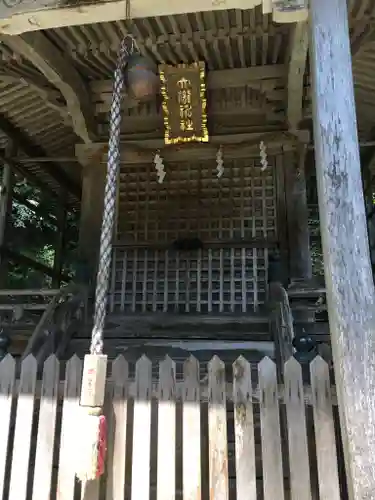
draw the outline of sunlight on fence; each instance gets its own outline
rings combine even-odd
[[[201,366],[192,356],[183,363],[183,378],[176,378],[176,364],[169,357],[160,363],[158,380],[152,380],[152,362],[144,356],[136,363],[134,378],[130,373],[127,361],[120,355],[113,363],[107,383],[106,411],[109,427],[108,451],[106,473],[101,480],[82,486],[81,497],[87,500],[105,499],[113,500],[158,498],[165,500],[210,498],[214,500],[263,498],[267,500],[290,498],[301,500],[311,500],[319,497],[339,500],[340,494],[332,398],[328,366],[320,357],[311,362],[311,387],[303,386],[300,364],[292,358],[284,366],[284,387],[277,383],[276,365],[266,357],[256,367],[241,357],[236,360],[229,377],[222,361],[216,356],[207,364],[208,376],[205,383],[200,380]],[[16,362],[8,355],[0,364],[0,491],[3,499],[16,500],[27,497],[37,500],[73,500],[81,486],[76,481],[74,471],[79,435],[77,416],[83,362],[75,356],[66,364],[64,380],[60,381],[60,363],[53,355],[45,362],[42,382],[37,381],[37,362],[31,355],[23,361],[19,380],[15,380]]]

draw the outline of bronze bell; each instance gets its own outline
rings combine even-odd
[[[156,66],[153,62],[138,54],[133,54],[128,61],[126,69],[126,80],[129,96],[139,101],[146,101],[152,99],[158,92],[160,84]]]

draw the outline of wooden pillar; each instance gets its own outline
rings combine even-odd
[[[92,273],[96,270],[99,252],[100,234],[103,212],[104,195],[106,172],[106,163],[96,162],[85,165],[83,170],[82,189],[81,212],[79,242],[79,250],[80,256],[89,266]]]
[[[373,499],[375,488],[375,294],[370,261],[361,175],[353,85],[346,0],[310,0],[311,50],[310,65],[313,77],[314,133],[317,182],[330,329],[335,373],[348,484],[348,495],[351,500]]]
[[[0,202],[0,248],[6,245],[6,239],[7,227],[12,208],[12,199],[14,175],[11,166],[5,161],[3,164],[3,174],[1,183]],[[0,286],[2,287],[6,286],[7,276],[7,267],[8,263],[5,252],[0,257]],[[16,149],[12,141],[11,140],[5,149],[6,157],[11,157],[15,155]]]
[[[53,269],[54,273],[52,284],[53,287],[60,287],[61,281],[61,275],[63,267],[64,259],[65,239],[66,233],[67,213],[67,209],[62,199],[58,208],[57,219],[57,236],[55,244],[54,267]]]
[[[310,280],[312,276],[312,265],[309,234],[308,219],[308,211],[306,191],[305,164],[307,145],[301,144],[298,150],[297,154],[293,153],[288,154],[285,161],[286,191],[289,250],[289,266],[291,282],[304,282]]]

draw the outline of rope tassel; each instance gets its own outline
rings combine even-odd
[[[104,401],[107,366],[107,356],[103,355],[103,333],[105,321],[112,248],[112,238],[115,216],[117,180],[120,163],[120,140],[121,106],[122,91],[124,86],[124,70],[128,60],[135,50],[135,40],[130,36],[126,36],[122,42],[119,52],[117,65],[114,76],[114,83],[110,119],[109,141],[106,183],[104,197],[104,207],[101,231],[100,248],[95,298],[94,324],[92,334],[90,349],[90,354],[85,356],[81,391],[80,408],[80,433],[77,442],[79,449],[76,471],[77,477],[82,481],[94,480],[104,473],[107,432],[106,420],[102,410]]]

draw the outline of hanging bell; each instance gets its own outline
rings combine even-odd
[[[159,87],[159,79],[156,66],[153,62],[139,54],[133,54],[129,59],[127,64],[125,77],[128,90],[129,96],[139,101],[146,101],[151,99],[158,93]]]
[[[0,330],[0,361],[5,358],[5,357],[8,353],[8,349],[10,345],[11,342],[9,336],[5,334],[4,330]]]

